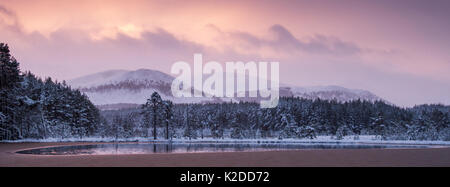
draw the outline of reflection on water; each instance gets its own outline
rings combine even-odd
[[[377,148],[381,149],[386,148],[425,148],[429,146],[405,145],[368,144],[335,143],[291,143],[287,144],[279,143],[116,143],[114,144],[98,144],[88,145],[66,146],[44,148],[27,150],[16,152],[23,154],[55,155],[96,155],[119,154],[141,154],[164,153],[178,153],[201,152],[224,152],[249,151],[287,150],[310,149],[362,149]]]

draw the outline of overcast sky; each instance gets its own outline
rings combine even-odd
[[[40,76],[50,76],[59,80],[66,80],[92,73],[113,69],[124,69],[131,70],[143,68],[155,69],[168,73],[172,64],[179,60],[193,62],[193,53],[202,53],[205,61],[213,60],[221,62],[232,61],[280,61],[280,82],[301,86],[334,85],[368,90],[385,99],[400,106],[409,106],[426,103],[439,103],[450,104],[450,1],[395,0],[293,1],[177,1],[102,1],[90,0],[64,1],[0,0],[0,41],[9,43],[13,54],[21,64],[22,70],[29,70]]]

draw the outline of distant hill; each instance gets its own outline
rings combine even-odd
[[[200,103],[232,101],[254,101],[259,99],[255,98],[209,98],[205,97],[197,98],[176,98],[171,95],[171,84],[174,77],[159,71],[147,69],[140,69],[135,71],[119,70],[112,70],[88,75],[68,81],[68,84],[78,89],[88,95],[91,101],[102,109],[114,109],[131,107],[135,107],[136,105],[145,103],[147,98],[154,92],[157,91],[163,99],[167,99],[177,103]],[[350,89],[338,86],[325,86],[303,87],[280,85],[280,96],[293,96],[311,99],[336,100],[340,102],[344,102],[359,99],[373,102],[382,99],[369,91],[356,89]]]

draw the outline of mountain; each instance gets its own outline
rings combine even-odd
[[[86,94],[94,104],[95,104],[101,109],[112,109],[136,107],[146,102],[146,100],[153,92],[157,91],[163,99],[168,99],[176,103],[201,103],[218,102],[241,101],[256,101],[260,99],[256,98],[209,98],[205,97],[195,98],[176,98],[171,95],[171,84],[174,78],[171,76],[159,71],[147,69],[140,69],[135,71],[121,70],[112,70],[93,74],[67,81],[72,87],[78,89]],[[337,86],[327,86],[299,87],[281,84],[280,87],[280,96],[293,96],[311,99],[336,100],[340,102],[344,102],[359,99],[373,102],[382,99],[368,91],[355,89],[350,89]]]
[[[69,83],[72,87],[79,88],[88,88],[95,87],[107,84],[116,84],[125,81],[149,82],[158,82],[171,83],[174,78],[171,76],[166,74],[159,71],[147,69],[140,69],[135,71],[119,70],[112,70],[93,74],[74,79],[69,81]]]
[[[143,104],[152,93],[156,91],[160,94],[163,99],[170,100],[176,103],[192,103],[215,102],[216,98],[176,98],[171,95],[171,85],[174,78],[171,76],[159,71],[146,69],[140,69],[135,71],[119,70],[113,70],[92,74],[74,79],[66,82],[74,88],[78,89],[86,94],[94,104],[96,104],[101,109],[110,109],[134,106],[137,104]]]
[[[359,89],[350,89],[338,86],[324,86],[302,87],[294,87],[286,88],[291,92],[291,96],[300,97],[310,99],[335,100],[341,102],[346,102],[354,100],[358,100],[358,99],[372,102],[380,100],[384,100],[383,99],[368,91]]]

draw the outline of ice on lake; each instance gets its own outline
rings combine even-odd
[[[105,144],[78,145],[70,146],[62,146],[33,149],[19,151],[16,153],[25,154],[50,155],[99,155],[122,154],[143,154],[166,153],[185,153],[208,152],[226,152],[259,151],[295,150],[308,149],[375,149],[408,148],[427,148],[433,146],[421,145],[410,145],[388,144],[372,144],[350,143],[109,143]]]

